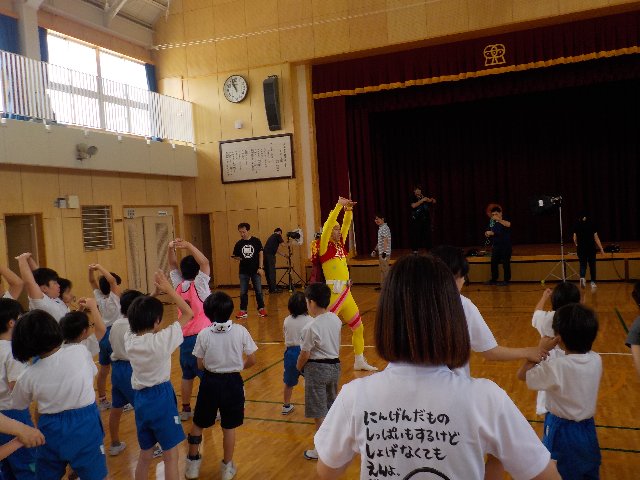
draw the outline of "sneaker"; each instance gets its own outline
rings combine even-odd
[[[497,282],[496,285],[499,286],[508,286],[509,284],[509,282],[505,281],[500,281],[502,282]]]
[[[266,317],[268,315],[266,309],[264,308],[262,308],[258,310],[258,313],[260,317]]]
[[[484,282],[484,285],[497,285],[497,281],[493,280],[489,280],[489,281]]]
[[[585,278],[580,278],[580,286],[581,288],[585,288],[586,286],[586,282]]]
[[[295,408],[293,404],[283,405],[285,404],[283,404],[281,412],[282,415],[287,415],[291,413],[294,409]]]
[[[162,456],[163,454],[163,450],[157,443],[153,451],[152,457],[154,458],[158,458]]]
[[[373,371],[377,371],[379,369],[375,367],[370,365],[369,365],[363,355],[356,355],[355,357],[353,370]]]
[[[243,319],[248,317],[247,311],[243,310],[240,310],[236,315],[236,319]]]
[[[196,460],[192,460],[188,458],[186,459],[185,476],[186,479],[198,479],[199,475],[202,458]]]
[[[225,464],[225,463],[221,461],[221,476],[222,480],[231,480],[235,475],[237,471],[235,464],[231,460],[229,463]]]
[[[110,409],[112,406],[111,402],[106,399],[107,398],[103,398],[98,400],[97,405],[99,409],[99,411],[104,411]]]
[[[184,410],[179,413],[179,417],[182,422],[187,421],[191,418],[193,417],[193,412],[192,410],[188,411],[184,411]]]
[[[304,453],[304,457],[308,460],[316,460],[319,458],[318,455],[317,451],[314,449],[310,449],[312,450],[305,450]]]
[[[596,283],[592,281],[590,284],[592,290],[596,289],[597,287]]]
[[[121,442],[117,445],[111,445],[109,448],[109,455],[112,456],[116,456],[123,451],[126,447],[126,443],[125,442]]]
[[[123,408],[123,412],[127,412],[133,410],[134,408],[132,404],[128,403]]]

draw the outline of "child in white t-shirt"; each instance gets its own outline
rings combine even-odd
[[[60,298],[60,287],[58,283],[59,276],[56,271],[45,267],[38,267],[33,258],[31,253],[25,252],[17,257],[21,277],[24,282],[27,292],[30,310],[39,309],[43,310],[53,316],[56,321],[59,321],[65,314],[69,312],[69,308]]]
[[[294,292],[289,299],[288,304],[288,308],[290,315],[285,318],[283,326],[284,337],[286,349],[284,353],[284,373],[283,377],[284,385],[284,396],[282,409],[281,411],[282,415],[287,415],[294,410],[294,405],[290,403],[293,387],[297,385],[301,374],[296,367],[297,360],[300,353],[300,347],[302,340],[302,331],[313,320],[308,314],[305,296],[302,292]]]
[[[46,437],[46,444],[40,447],[36,459],[36,473],[39,478],[62,478],[67,464],[84,480],[102,480],[108,476],[103,443],[104,434],[93,388],[93,380],[97,370],[86,348],[78,344],[63,345],[62,331],[58,322],[47,312],[36,309],[22,316],[15,326],[12,341],[13,356],[19,361],[26,362],[37,356],[39,360],[25,369],[16,381],[12,394],[15,409],[27,409],[32,401],[36,402],[39,414],[38,427]]]
[[[214,425],[219,410],[223,437],[223,459],[220,466],[222,480],[230,480],[235,476],[236,466],[233,461],[233,455],[235,444],[235,429],[243,424],[245,400],[243,382],[240,372],[256,363],[255,354],[257,347],[246,328],[239,324],[235,324],[230,320],[234,307],[233,301],[226,293],[218,291],[211,294],[205,301],[203,307],[206,315],[213,324],[209,327],[201,330],[197,337],[193,353],[197,359],[199,369],[204,371],[197,398],[192,427],[188,437],[189,448],[186,463],[185,476],[188,480],[198,478],[202,459],[199,451],[203,430]]]
[[[566,354],[537,363],[526,361],[518,372],[518,378],[525,381],[530,389],[546,392],[545,407],[547,411],[544,424],[543,442],[557,462],[558,470],[564,480],[591,478],[598,479],[601,459],[594,419],[598,393],[602,372],[602,362],[600,356],[591,350],[598,331],[598,322],[595,312],[579,303],[564,305],[555,312],[552,325],[554,333],[559,336],[559,345]]]
[[[544,290],[540,299],[536,305],[532,319],[532,325],[539,333],[541,337],[554,337],[555,335],[552,325],[555,311],[565,305],[572,303],[579,303],[581,299],[580,291],[575,284],[568,282],[561,282],[555,286],[553,290],[548,288]],[[543,415],[547,413],[545,406],[546,400],[546,393],[543,391],[538,391],[536,405],[536,415]],[[564,355],[564,351],[559,346],[555,346],[549,353],[548,359]],[[551,311],[544,311],[546,303],[551,298]]]
[[[109,341],[109,337],[112,325],[120,316],[120,290],[121,278],[116,274],[109,271],[99,264],[91,264],[89,267],[89,282],[91,286],[106,328],[105,334],[99,343],[99,371],[97,379],[98,407],[101,411],[111,408],[111,404],[106,397],[106,380],[109,375],[111,366],[111,346]],[[99,279],[96,282],[95,275],[96,271],[100,273]]]
[[[127,311],[131,331],[125,333],[125,350],[132,367],[131,383],[134,390],[135,414],[138,441],[141,449],[135,475],[136,479],[146,479],[153,456],[153,448],[158,442],[163,450],[165,480],[178,480],[178,456],[177,445],[185,439],[178,412],[175,393],[170,382],[171,366],[171,355],[183,341],[182,326],[190,321],[193,315],[191,308],[175,291],[162,271],[157,271],[155,275],[156,288],[168,295],[182,313],[178,320],[166,328],[160,329],[164,308],[161,301],[154,297],[146,296],[136,298]]]
[[[0,303],[0,413],[33,429],[33,423],[29,409],[16,409],[11,398],[11,392],[15,382],[26,366],[13,358],[11,346],[11,339],[16,322],[23,311],[22,307],[15,299],[1,298]],[[1,471],[8,472],[11,478],[30,480],[35,480],[35,451],[27,448],[20,448],[2,461]],[[5,434],[0,434],[0,445],[8,444],[12,440],[12,436]]]

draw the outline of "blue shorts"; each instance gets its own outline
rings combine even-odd
[[[112,388],[112,406],[115,408],[121,408],[128,404],[134,405],[134,391],[131,384],[132,368],[129,361],[119,360],[112,362],[111,380]]]
[[[547,413],[545,417],[542,442],[551,453],[551,458],[557,461],[557,468],[563,480],[599,479],[599,469],[601,462],[601,455],[597,437],[594,419],[592,418],[577,422],[558,417],[551,413]]]
[[[111,364],[111,360],[112,348],[109,339],[110,335],[111,327],[108,327],[104,336],[99,342],[99,349],[100,347],[98,358],[100,364],[105,366]]]
[[[141,450],[148,450],[158,442],[163,450],[167,451],[179,444],[186,438],[182,427],[177,408],[177,400],[171,383],[167,381],[158,385],[134,391],[135,407],[135,418],[138,440]]]
[[[37,449],[36,458],[36,468],[38,480],[59,480],[64,474],[68,463],[82,480],[103,480],[108,474],[103,442],[104,433],[97,405],[94,403],[86,407],[69,410],[54,414],[41,414],[38,423],[38,427],[45,437],[46,443]]]
[[[296,386],[298,383],[299,377],[301,374],[296,367],[299,354],[301,350],[300,346],[290,346],[285,350],[284,357],[284,371],[283,380],[286,386],[291,387]]]
[[[191,380],[197,376],[201,379],[204,371],[197,369],[197,358],[192,354],[196,343],[197,335],[192,335],[190,336],[184,337],[183,342],[180,346],[180,364],[182,371],[182,379]]]
[[[35,480],[35,449],[25,448],[19,448],[19,449],[3,460],[0,465],[0,479]],[[1,413],[10,418],[32,427],[34,427],[29,410],[3,410]],[[4,445],[15,437],[0,432],[0,445]]]

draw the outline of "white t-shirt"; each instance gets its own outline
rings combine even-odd
[[[535,310],[532,319],[532,326],[540,333],[541,337],[547,336],[551,338],[555,336],[552,326],[555,311],[549,311]],[[543,415],[547,413],[546,404],[546,391],[537,391],[536,408],[536,415]],[[549,352],[549,355],[545,361],[565,355],[564,351],[558,346],[557,346]]]
[[[302,337],[301,350],[310,352],[310,359],[334,359],[339,357],[340,337],[342,323],[338,316],[330,312],[326,312],[314,318],[302,331],[301,335]]]
[[[95,334],[91,334],[90,336],[83,340],[78,343],[84,345],[87,350],[92,358],[99,354],[100,348],[99,343]]]
[[[581,421],[593,417],[595,413],[599,386],[602,374],[602,364],[601,357],[592,350],[584,354],[572,354],[566,355],[542,362],[528,371],[526,375],[527,386],[533,390],[546,390],[546,409],[555,415],[562,418],[575,421]]]
[[[59,322],[64,315],[70,311],[67,305],[59,298],[54,299],[44,295],[42,299],[35,299],[29,298],[29,310],[33,310],[38,309],[43,310],[52,315],[55,320]]]
[[[120,316],[113,324],[111,330],[109,339],[112,349],[111,360],[114,361],[123,360],[128,361],[128,357],[126,353],[125,344],[125,334],[130,331],[130,327],[128,319]]]
[[[68,344],[46,358],[42,358],[33,365],[27,366],[16,382],[12,395],[15,409],[23,409],[28,407],[32,401],[36,401],[39,413],[44,414],[52,414],[88,406],[96,401],[93,382],[97,369],[90,355],[85,347],[79,344]]]
[[[11,295],[9,291],[7,291],[9,290],[5,291],[2,297],[2,298],[7,299],[14,299]]]
[[[24,364],[14,359],[12,354],[11,341],[7,340],[0,340],[0,410],[7,410],[14,409],[13,403],[11,397],[11,391],[8,384],[16,381],[19,376],[26,367]]]
[[[302,331],[307,325],[313,321],[313,318],[308,315],[300,315],[296,317],[290,315],[285,318],[283,325],[284,337],[286,347],[293,346],[300,346],[302,341]]]
[[[444,366],[420,366],[390,363],[384,371],[355,380],[343,386],[315,437],[315,446],[321,460],[331,468],[338,468],[349,462],[357,453],[361,455],[360,479],[384,478],[371,472],[385,472],[392,478],[407,478],[420,468],[429,467],[451,479],[470,480],[483,479],[485,468],[484,455],[490,454],[498,458],[514,479],[531,479],[544,470],[549,463],[550,455],[532,428],[505,392],[491,381],[458,375]],[[413,478],[436,478],[426,475]]]
[[[243,325],[233,324],[230,319],[227,323],[213,323],[211,327],[206,328],[198,333],[193,352],[194,356],[203,360],[205,369],[210,372],[219,373],[241,372],[244,366],[243,354],[250,355],[257,351],[257,347],[247,329]]]
[[[125,334],[125,350],[131,364],[133,372],[131,381],[133,389],[137,390],[158,385],[170,380],[171,366],[171,354],[184,342],[180,323],[176,321],[168,327],[163,329],[156,333],[147,333],[143,335],[138,335],[130,331]]]
[[[211,293],[210,286],[209,288],[210,276],[200,271],[199,271],[193,281],[189,280],[184,280],[181,274],[180,270],[175,269],[170,271],[170,280],[175,290],[180,285],[182,285],[182,291],[186,292],[189,288],[192,282],[195,284],[195,288],[199,298],[203,302]]]
[[[498,344],[476,305],[471,300],[464,296],[460,295],[461,300],[467,323],[469,332],[471,350],[478,353],[484,352],[492,349],[498,346]],[[455,370],[455,371],[470,377],[470,367],[468,362],[466,365]]]
[[[113,292],[110,292],[109,295],[105,295],[98,289],[94,289],[94,296],[104,323],[107,328],[111,326],[121,315],[120,306],[120,297]]]

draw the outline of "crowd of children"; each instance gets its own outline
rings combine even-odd
[[[135,290],[122,290],[120,277],[97,263],[89,266],[89,282],[95,298],[74,298],[71,282],[50,269],[38,267],[30,253],[18,255],[19,276],[2,266],[0,272],[9,288],[0,291],[0,436],[0,479],[62,478],[68,467],[83,480],[101,480],[108,477],[100,410],[109,409],[109,455],[116,456],[126,448],[119,431],[123,412],[133,408],[140,453],[134,476],[138,480],[147,479],[152,457],[163,455],[165,479],[179,479],[177,446],[187,438],[186,479],[200,478],[202,432],[219,420],[222,428],[221,479],[231,480],[238,470],[233,460],[236,428],[243,424],[245,396],[241,372],[255,364],[257,347],[246,327],[231,321],[235,303],[226,293],[210,291],[210,261],[190,243],[177,238],[168,244],[169,278],[160,270],[155,273],[155,290],[150,296]],[[602,371],[602,359],[591,349],[599,328],[595,312],[580,303],[580,291],[573,283],[565,282],[544,291],[535,309],[531,323],[541,336],[537,345],[526,348],[500,347],[474,303],[460,294],[460,303],[465,316],[470,348],[490,360],[524,360],[517,376],[538,393],[536,412],[545,415],[543,440],[563,479],[599,478],[600,452],[593,418]],[[328,310],[332,291],[325,283],[311,283],[303,292],[293,292],[288,303],[289,315],[283,320],[284,360],[282,416],[293,412],[292,391],[304,374],[305,417],[313,419],[319,431],[339,392],[341,320]],[[447,266],[460,293],[470,267],[460,249],[444,246],[430,252]],[[180,411],[170,378],[172,353],[180,348],[182,406]],[[640,316],[633,324],[627,340],[640,376]],[[158,295],[166,294],[178,309],[178,319],[166,328],[160,328],[164,310]],[[190,407],[194,378],[201,378],[194,410]],[[315,447],[303,451],[308,460],[324,460]],[[26,312],[16,300],[25,288],[30,311]],[[489,455],[486,472],[502,467]],[[194,417],[188,436],[183,430],[182,422]],[[633,297],[640,307],[640,281],[634,288]],[[111,373],[111,401],[107,401],[106,380]],[[470,378],[468,362],[457,373]],[[178,264],[177,249],[188,253]],[[35,404],[36,429],[29,410]],[[552,311],[544,311],[550,299]]]

